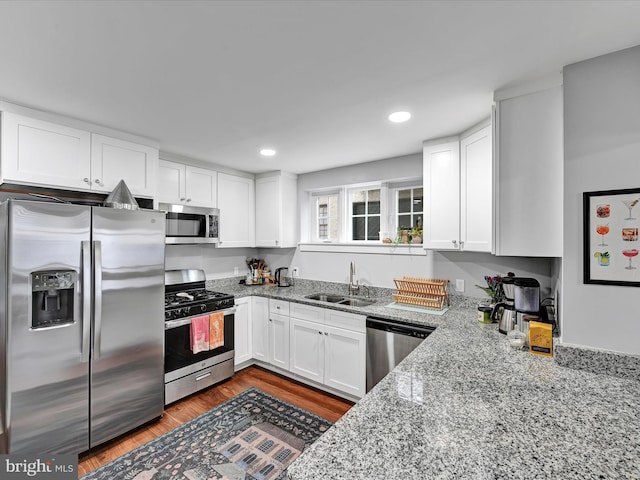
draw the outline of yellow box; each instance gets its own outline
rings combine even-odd
[[[545,356],[553,356],[553,346],[552,325],[547,323],[531,321],[529,327],[529,347],[530,353]]]

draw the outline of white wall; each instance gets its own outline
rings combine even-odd
[[[504,276],[511,272],[515,273],[517,277],[531,277],[537,279],[541,286],[540,294],[542,299],[552,295],[552,259],[546,258],[518,257],[495,256],[488,253],[470,252],[434,252],[434,270],[437,278],[449,279],[455,285],[455,279],[463,279],[465,283],[464,295],[472,297],[488,298],[484,292],[474,285],[485,286],[484,275],[494,276],[498,274]]]
[[[273,249],[267,250],[261,248],[260,253],[270,266],[298,267],[302,278],[314,280],[344,283],[349,283],[349,275],[350,261],[355,263],[357,277],[362,284],[373,286],[389,288],[396,288],[392,278],[399,278],[404,275],[434,278],[433,262],[434,254],[429,254],[425,256],[410,256],[406,255],[349,253],[301,252],[297,249],[291,250],[286,255]]]
[[[211,245],[167,245],[165,253],[165,270],[178,269],[200,269],[204,270],[208,279],[217,279],[230,277],[234,276],[234,267],[238,267],[239,271],[239,275],[245,275],[248,271],[245,260],[249,257],[255,257],[257,253],[256,249],[246,248],[239,248],[223,249],[215,247]]]
[[[565,148],[564,193],[564,247],[562,267],[562,293],[563,343],[604,349],[633,354],[640,354],[640,288],[583,284],[582,192],[640,187],[640,46],[568,66],[564,70],[564,136]]]

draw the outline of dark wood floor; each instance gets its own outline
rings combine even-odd
[[[79,459],[79,476],[83,476],[105,464],[143,444],[163,434],[252,387],[256,388],[333,422],[337,420],[352,407],[352,403],[291,380],[258,367],[252,366],[237,373],[230,379],[217,385],[167,406],[163,417],[157,421],[139,428],[128,434],[105,444],[81,455]]]

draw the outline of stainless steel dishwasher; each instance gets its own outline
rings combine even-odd
[[[366,388],[367,392],[371,389],[426,338],[435,328],[426,326],[396,322],[374,317],[367,317],[366,322],[367,353],[366,370]]]

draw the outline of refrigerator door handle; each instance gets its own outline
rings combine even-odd
[[[102,254],[101,241],[93,241],[94,253],[94,325],[95,331],[94,336],[93,359],[99,359],[100,357],[101,344],[102,310]]]
[[[82,335],[81,358],[81,363],[88,363],[90,356],[90,341],[91,307],[91,246],[89,241],[81,241],[82,257],[82,265],[81,269],[82,273],[82,315]]]

